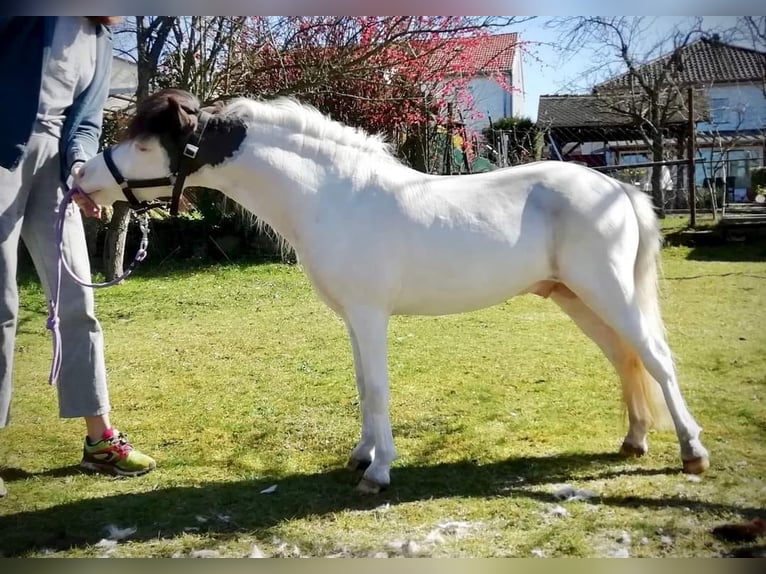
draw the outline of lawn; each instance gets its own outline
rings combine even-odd
[[[650,556],[699,557],[729,555],[742,545],[717,540],[709,531],[718,524],[766,515],[766,246],[742,242],[716,247],[667,247],[663,252],[663,309],[686,400],[704,430],[702,437],[711,454],[711,469],[698,480],[681,473],[676,439],[672,433],[652,433],[647,457],[623,461],[615,455],[626,429],[616,378],[604,357],[552,302],[527,295],[479,312],[434,318],[396,317],[390,326],[391,417],[399,457],[392,468],[392,487],[378,496],[362,496],[352,489],[358,476],[342,468],[359,432],[358,409],[349,344],[341,321],[317,300],[299,267],[281,264],[169,265],[141,268],[122,286],[97,291],[97,310],[105,331],[114,423],[158,461],[157,471],[136,479],[114,479],[78,471],[82,421],[58,419],[55,391],[46,384],[52,349],[42,292],[34,280],[23,281],[12,424],[0,434],[0,470],[10,494],[0,501],[0,554],[27,557],[314,556],[553,557]],[[565,486],[591,491],[587,500],[560,500],[557,496]]]

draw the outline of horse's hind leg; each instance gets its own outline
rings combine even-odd
[[[621,379],[624,399],[628,414],[629,428],[620,450],[621,454],[640,456],[648,451],[647,434],[652,425],[651,405],[647,403],[645,395],[641,393],[647,383],[654,383],[645,379],[648,375],[635,351],[610,327],[603,322],[583,301],[563,284],[557,284],[550,293],[550,297],[575,323],[588,337],[596,343],[613,366]]]
[[[701,473],[709,466],[708,453],[699,440],[701,429],[688,410],[678,385],[671,352],[658,321],[653,321],[642,312],[635,294],[631,269],[616,269],[617,265],[610,265],[606,262],[586,265],[581,261],[576,269],[570,269],[571,274],[565,280],[568,287],[608,325],[636,350],[646,369],[659,384],[678,437],[684,472]]]

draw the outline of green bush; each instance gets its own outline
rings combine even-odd
[[[501,134],[505,133],[509,136],[507,161],[511,166],[541,159],[542,155],[543,141],[542,132],[531,118],[521,117],[505,117],[493,122],[491,126],[482,131],[484,139],[499,152],[501,148],[500,140]]]

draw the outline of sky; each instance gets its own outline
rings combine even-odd
[[[513,27],[513,31],[519,32],[522,41],[528,41],[532,43],[523,57],[523,66],[525,97],[522,115],[537,120],[538,96],[560,93],[581,93],[588,87],[583,73],[592,67],[591,55],[585,52],[567,54],[563,62],[559,53],[549,45],[556,42],[561,36],[560,31],[544,27],[551,18],[547,16],[542,16]],[[661,38],[667,34],[675,24],[683,25],[691,20],[687,17],[665,16],[654,16],[655,20],[650,23],[656,38]],[[736,16],[705,16],[703,20],[703,29],[724,29],[733,27],[736,22]]]

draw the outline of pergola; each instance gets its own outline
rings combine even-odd
[[[614,110],[602,96],[588,94],[586,95],[547,95],[540,98],[537,124],[546,132],[550,144],[561,154],[565,156],[568,143],[580,146],[586,143],[601,143],[605,148],[612,144],[620,142],[627,146],[630,142],[643,143],[643,136],[640,129],[629,116]],[[688,119],[677,113],[665,126],[669,140],[679,142],[686,137],[688,130]]]

